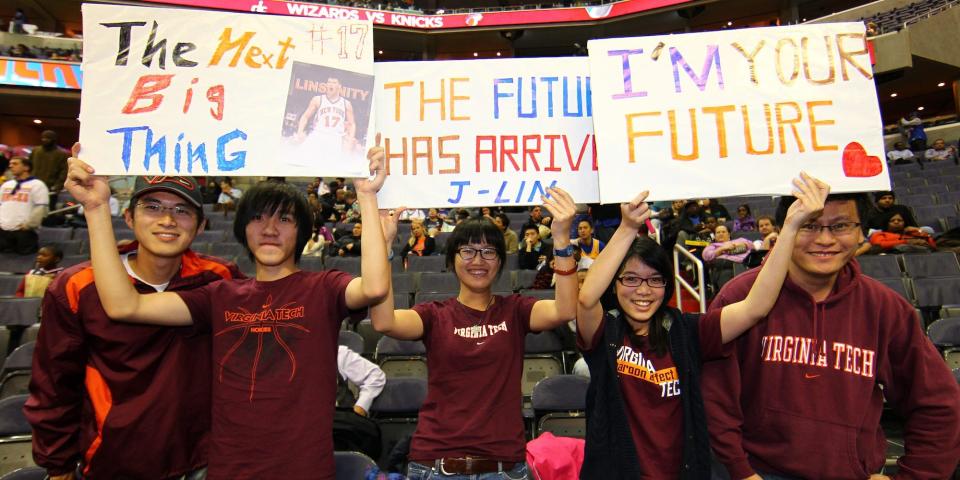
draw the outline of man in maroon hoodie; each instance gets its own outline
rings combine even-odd
[[[960,457],[960,389],[944,361],[922,331],[913,307],[902,297],[871,278],[862,275],[853,254],[864,239],[860,225],[866,203],[860,194],[830,195],[821,218],[799,229],[787,278],[776,305],[767,318],[733,342],[734,352],[730,357],[703,365],[702,387],[714,451],[733,479],[882,479],[887,444],[879,422],[885,399],[905,418],[904,438],[906,452],[898,461],[897,479],[949,479]],[[743,299],[758,275],[756,268],[728,282],[710,307],[716,309]]]
[[[211,341],[208,334],[197,335],[190,329],[116,323],[106,316],[98,294],[90,261],[63,270],[50,285],[42,301],[42,323],[34,353],[29,399],[23,409],[33,429],[33,455],[37,465],[46,468],[51,480],[97,479],[168,479],[191,480],[204,478],[211,422]],[[212,282],[242,276],[233,264],[189,250],[196,235],[204,229],[200,187],[192,177],[137,177],[126,221],[138,241],[119,250],[130,280],[139,292],[178,291],[196,288]]]

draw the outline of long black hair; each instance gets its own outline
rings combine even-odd
[[[453,271],[456,256],[460,247],[464,245],[473,243],[477,244],[486,243],[495,249],[500,260],[498,272],[498,276],[502,273],[506,259],[506,248],[503,233],[489,219],[481,217],[474,217],[463,221],[456,226],[446,244],[446,266],[448,270]]]
[[[234,224],[234,235],[237,241],[245,248],[250,259],[255,260],[253,253],[249,247],[246,236],[246,227],[254,216],[258,215],[271,216],[278,212],[292,214],[297,226],[297,239],[294,254],[295,263],[299,261],[304,247],[308,241],[313,231],[313,217],[308,203],[304,195],[295,187],[289,184],[270,181],[265,181],[259,183],[247,191],[241,198],[237,208],[237,214]]]
[[[668,304],[674,293],[675,287],[673,268],[671,259],[662,246],[645,235],[641,235],[633,242],[618,269],[618,276],[622,273],[628,261],[635,258],[659,273],[666,283],[662,302],[650,320],[647,339],[652,350],[658,355],[663,355],[668,351],[669,345],[668,331],[663,324],[670,311]],[[628,325],[628,335],[635,344],[642,343],[641,339],[634,334],[632,326]],[[626,315],[621,315],[621,321],[628,322]]]

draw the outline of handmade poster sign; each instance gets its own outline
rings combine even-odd
[[[340,21],[193,10],[84,4],[84,85],[81,101],[81,156],[103,174],[271,176],[362,176],[367,174],[366,150],[371,136],[373,90],[372,33],[370,21]]]
[[[801,169],[830,183],[834,191],[888,190],[890,185],[883,152],[882,127],[863,23],[841,23],[733,30],[677,35],[596,40],[589,42],[590,69],[593,80],[594,119],[598,148],[601,200],[606,203],[630,200],[639,190],[650,188],[650,200],[715,197],[750,194],[790,194],[790,181]]]
[[[596,145],[593,134],[590,78],[586,58],[545,58],[454,61],[381,63],[376,65],[377,129],[381,134],[388,165],[388,178],[378,198],[383,207],[459,207],[539,204],[546,189],[552,186],[564,187],[578,203],[598,201]]]

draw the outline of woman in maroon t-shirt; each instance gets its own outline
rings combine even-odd
[[[679,372],[673,354],[686,355],[690,350],[677,351],[673,329],[688,337],[683,343],[698,342],[700,358],[683,358],[695,363],[724,355],[722,345],[734,339],[766,315],[773,306],[786,275],[796,233],[809,222],[821,212],[830,187],[804,174],[794,183],[798,200],[788,212],[777,248],[772,251],[747,298],[743,301],[704,315],[690,329],[678,310],[667,305],[674,281],[670,259],[660,246],[638,232],[650,214],[645,201],[646,191],[621,207],[623,221],[590,269],[580,291],[577,324],[580,347],[584,350],[591,370],[592,409],[588,411],[587,445],[581,478],[592,479],[605,474],[612,462],[617,462],[619,478],[633,478],[638,471],[641,478],[657,479],[678,478],[710,478],[709,468],[684,473],[684,464],[691,464],[683,453],[697,446],[684,444],[685,429],[682,396],[699,385],[679,385],[684,372]],[[614,452],[612,448],[590,448],[596,443],[611,445],[622,439],[598,438],[605,426],[622,422],[624,415],[633,443],[633,452]],[[608,355],[597,355],[596,348],[606,349],[605,334],[625,333],[616,342],[615,366],[606,361]],[[618,298],[619,314],[605,314],[600,303],[601,296],[612,285]],[[614,386],[620,389],[621,406],[609,402],[610,396],[597,390]],[[699,412],[686,418],[705,418],[702,403],[690,402]],[[707,451],[690,454],[700,459],[710,457]],[[590,429],[591,419],[604,425],[595,429]],[[604,383],[603,378],[616,378]],[[624,322],[620,326],[609,322]]]
[[[391,293],[385,302],[370,309],[374,328],[394,338],[423,341],[426,347],[429,376],[427,397],[420,410],[418,425],[410,446],[409,479],[437,478],[456,479],[479,475],[489,478],[517,479],[528,478],[525,456],[525,441],[521,405],[521,381],[524,340],[527,333],[547,330],[563,325],[575,317],[578,286],[575,261],[569,254],[569,232],[575,212],[574,200],[562,189],[549,189],[543,205],[555,215],[552,226],[557,252],[557,270],[556,300],[540,300],[515,294],[503,296],[493,294],[493,284],[502,271],[506,256],[504,238],[500,230],[487,218],[468,219],[456,227],[447,242],[446,264],[461,285],[458,296],[445,301],[419,304],[408,310],[394,310]],[[385,221],[386,238],[389,245],[396,232],[395,221]]]

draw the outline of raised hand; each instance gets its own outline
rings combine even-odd
[[[576,211],[576,206],[574,201],[570,195],[564,190],[557,187],[546,190],[550,197],[544,196],[541,197],[544,202],[543,207],[550,211],[553,215],[551,226],[552,237],[556,248],[565,248],[569,241],[569,234]]]
[[[646,220],[650,217],[651,213],[645,201],[650,191],[643,191],[632,200],[630,202],[621,204],[622,223],[631,228],[639,230],[644,225]]]
[[[793,180],[794,190],[793,194],[797,199],[788,210],[784,222],[784,226],[790,226],[795,229],[812,220],[822,213],[826,199],[830,191],[830,186],[802,171],[800,177]]]
[[[109,204],[110,188],[106,177],[94,175],[94,169],[77,157],[80,150],[80,143],[75,143],[72,148],[72,155],[68,160],[68,171],[64,186],[73,197],[84,206],[85,211],[91,211],[101,206]]]
[[[388,246],[392,244],[396,238],[398,230],[398,223],[400,215],[406,210],[406,207],[398,207],[392,211],[383,209],[379,210],[380,221],[386,243]]]
[[[380,146],[381,138],[379,132],[376,136],[376,144],[368,152],[367,157],[369,160],[369,168],[370,174],[374,176],[372,179],[366,178],[359,178],[354,181],[354,186],[358,194],[376,194],[382,187],[385,181],[386,176],[385,169],[385,152],[384,148]]]

